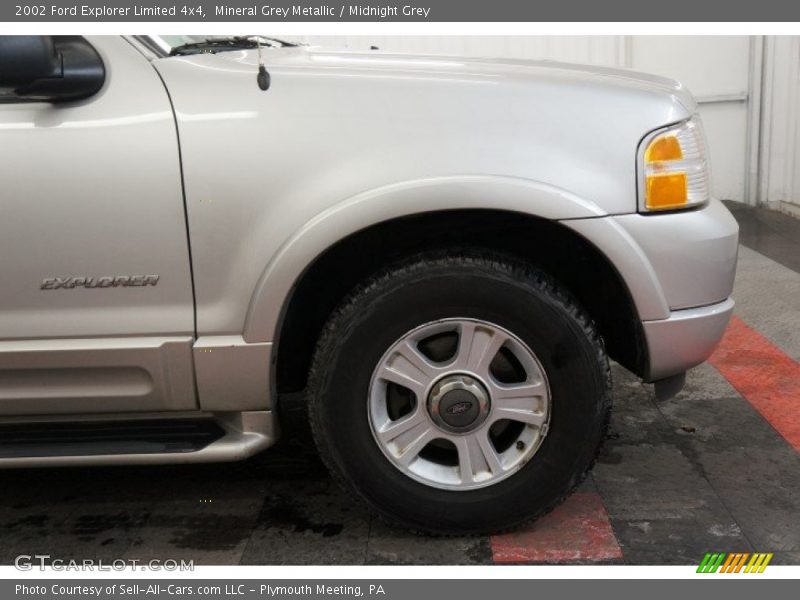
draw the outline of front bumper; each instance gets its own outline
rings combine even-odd
[[[738,249],[738,224],[725,206],[718,200],[712,199],[709,204],[700,209],[663,214],[633,214],[613,217],[631,238],[638,249],[645,257],[656,277],[665,301],[671,312],[718,303],[731,296],[734,280]],[[654,318],[642,315],[643,320]]]
[[[738,224],[724,205],[713,198],[707,205],[699,209],[660,214],[631,214],[562,221],[597,247],[617,269],[627,287],[643,326],[646,362],[636,372],[647,381],[654,381],[678,375],[708,358],[721,338],[733,308],[732,294],[738,251]]]
[[[648,382],[667,378],[684,372],[708,359],[721,339],[733,311],[734,301],[729,298],[720,303],[696,308],[673,311],[667,319],[642,322],[649,353],[649,365],[648,372],[644,378]]]
[[[701,209],[664,214],[618,216],[616,220],[633,240],[648,262],[657,281],[667,310],[664,315],[641,316],[648,352],[648,364],[643,378],[647,381],[655,381],[677,375],[703,362],[710,356],[723,334],[733,309],[732,293],[738,252],[738,224],[721,201],[714,199]]]

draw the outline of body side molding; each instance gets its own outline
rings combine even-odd
[[[192,339],[188,336],[144,337],[28,340],[0,342],[0,415],[79,414],[113,411],[124,412],[193,410],[197,408],[191,352]]]
[[[201,337],[195,342],[193,350],[197,388],[200,408],[207,411],[248,411],[269,409],[272,405],[269,380],[272,349],[272,343],[246,343],[241,335]]]

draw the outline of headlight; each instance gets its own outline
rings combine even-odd
[[[639,159],[640,184],[639,195],[640,210],[647,212],[682,209],[702,205],[709,200],[709,177],[704,134],[701,123],[697,116],[683,123],[654,132],[645,138],[640,148]]]

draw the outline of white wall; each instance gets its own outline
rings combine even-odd
[[[747,198],[747,143],[750,60],[750,39],[745,36],[634,36],[631,41],[630,66],[635,69],[676,78],[688,87],[700,103],[700,112],[707,135],[712,168],[713,193],[721,198],[743,201]]]
[[[775,208],[800,216],[800,116],[800,36],[771,36],[765,39],[764,48],[762,98],[762,123],[760,139],[760,178],[758,190],[759,201]]]
[[[799,37],[719,36],[327,36],[294,38],[304,42],[329,48],[367,49],[373,45],[385,50],[402,52],[545,59],[623,67],[665,75],[682,81],[697,97],[709,141],[714,192],[717,197],[755,203],[760,202],[782,207],[795,201],[800,209],[800,174],[800,152],[793,149],[800,144],[800,119],[794,118],[800,109],[800,80],[798,74]]]

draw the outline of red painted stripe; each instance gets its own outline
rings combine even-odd
[[[524,529],[490,537],[494,563],[556,563],[572,561],[595,561],[622,558],[622,552],[613,533],[606,510],[599,495],[593,492],[578,492],[569,497],[565,502],[550,513]]]
[[[787,355],[765,337],[734,315],[719,346],[709,361],[733,386],[786,440],[795,450],[800,451],[800,364]]]

